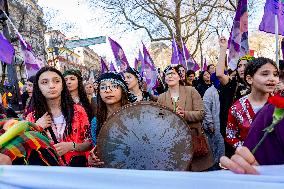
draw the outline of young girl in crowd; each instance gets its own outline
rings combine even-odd
[[[87,97],[90,103],[91,103],[91,105],[94,100],[95,96],[95,92],[93,84],[91,82],[87,81],[88,82],[84,83],[84,88],[86,92]]]
[[[255,115],[264,105],[267,101],[270,94],[273,93],[279,81],[278,69],[275,63],[270,59],[261,57],[253,60],[247,63],[244,74],[245,79],[248,84],[251,88],[251,93],[237,100],[229,110],[227,127],[226,130],[226,141],[235,148],[242,146],[245,139],[247,137],[250,126]]]
[[[210,79],[210,73],[207,71],[202,71],[200,75],[199,76],[198,84],[196,88],[199,93],[201,96],[202,97],[203,97],[207,89],[212,86]]]
[[[179,71],[177,67],[168,66],[165,70],[165,81],[168,86],[168,91],[162,94],[158,98],[158,103],[159,103],[169,108],[174,110],[176,114],[177,114],[184,118],[192,129],[192,135],[198,135],[202,134],[201,122],[204,116],[204,110],[203,103],[201,97],[195,88],[189,86],[185,86],[181,85],[181,77]],[[191,168],[191,171],[203,171],[209,168],[213,165],[213,159],[212,154],[210,151],[207,155],[199,157],[193,157]]]
[[[86,113],[83,107],[74,103],[66,85],[63,75],[57,69],[50,67],[44,67],[37,72],[35,80],[31,105],[32,105],[32,112],[27,116],[27,120],[33,122],[42,127],[49,138],[54,144],[56,150],[59,155],[64,157],[65,163],[70,166],[86,166],[86,152],[91,148],[89,121]]]
[[[70,70],[65,71],[63,75],[66,82],[66,84],[74,102],[79,105],[83,106],[88,116],[90,123],[94,116],[95,106],[92,107],[87,96],[83,83],[83,79],[79,70],[70,69]]]
[[[244,146],[237,148],[234,156],[230,159],[224,155],[220,160],[221,166],[227,168],[236,173],[240,174],[259,174],[259,173],[254,166],[261,165],[283,165],[284,163],[284,124],[284,120],[283,115],[279,122],[275,125],[273,130],[267,134],[263,141],[264,136],[266,132],[267,127],[270,127],[274,119],[274,114],[275,108],[283,108],[284,102],[284,98],[282,93],[280,96],[273,96],[269,97],[268,102],[259,112],[252,123],[251,128],[246,139],[245,138]],[[256,145],[259,148],[255,149]],[[254,154],[252,153],[254,150]],[[262,140],[261,144],[260,142]]]
[[[124,71],[124,78],[130,92],[135,96],[136,100],[135,102],[144,101],[150,101],[148,100],[156,101],[153,96],[149,92],[143,91],[143,80],[141,76],[138,71],[133,68],[129,67]]]
[[[120,74],[111,72],[102,74],[98,80],[98,84],[99,84],[98,88],[97,103],[98,101],[97,108],[96,119],[94,118],[92,125],[91,132],[94,145],[96,144],[96,139],[98,135],[103,124],[110,115],[117,111],[123,106],[129,103],[129,99],[130,95],[127,85]],[[89,161],[89,165],[94,166],[102,165],[103,163],[99,161],[98,157],[95,155],[96,149],[94,148],[91,152],[88,161]]]

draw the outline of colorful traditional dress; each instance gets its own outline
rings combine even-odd
[[[13,165],[37,165],[52,166],[56,166],[63,165],[62,161],[57,154],[55,148],[50,143],[47,137],[41,134],[42,128],[36,126],[32,125],[26,129],[22,134],[16,136],[10,140],[6,142],[0,149],[0,153],[4,154],[10,157]],[[0,122],[0,136],[5,133],[5,130],[1,127],[5,124],[5,120]]]
[[[54,123],[52,126],[52,131],[53,129],[55,135],[58,142],[68,142],[83,143],[87,141],[90,141],[90,123],[89,125],[88,117],[83,107],[75,104],[74,107],[74,115],[72,123],[72,133],[66,137],[63,137],[64,130],[66,125],[65,120],[60,117],[54,119]],[[85,161],[85,163],[87,162],[86,157],[86,152],[72,151],[65,153],[64,158],[66,161],[67,166],[68,165],[78,166],[78,162],[82,166],[87,166],[80,163],[78,161],[78,156],[81,162]],[[27,116],[27,120],[34,122],[36,121],[33,113],[31,113]],[[50,140],[52,140],[49,133],[47,131],[47,135],[48,135]]]
[[[235,102],[229,110],[228,119],[226,130],[226,139],[225,139],[229,144],[235,148],[239,147],[237,146],[242,146],[244,141],[247,136],[253,119],[255,115],[255,112],[251,104],[248,99],[248,96],[246,95]]]

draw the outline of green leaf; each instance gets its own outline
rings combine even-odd
[[[275,108],[273,115],[273,121],[276,120],[274,121],[278,121],[282,119],[283,119],[284,115],[284,109],[282,108]]]

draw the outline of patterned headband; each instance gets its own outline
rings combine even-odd
[[[239,63],[241,60],[245,60],[250,61],[255,59],[256,58],[250,55],[246,55],[244,56],[239,59]]]
[[[108,81],[112,83],[116,84],[122,87],[123,90],[127,93],[128,93],[128,89],[126,85],[124,83],[117,79],[111,78],[108,78],[100,80],[99,84],[100,83],[106,81]]]

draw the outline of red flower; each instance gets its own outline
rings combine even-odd
[[[273,105],[277,108],[284,108],[284,97],[279,95],[274,95],[276,96],[270,96],[268,99],[268,103],[272,104]]]

